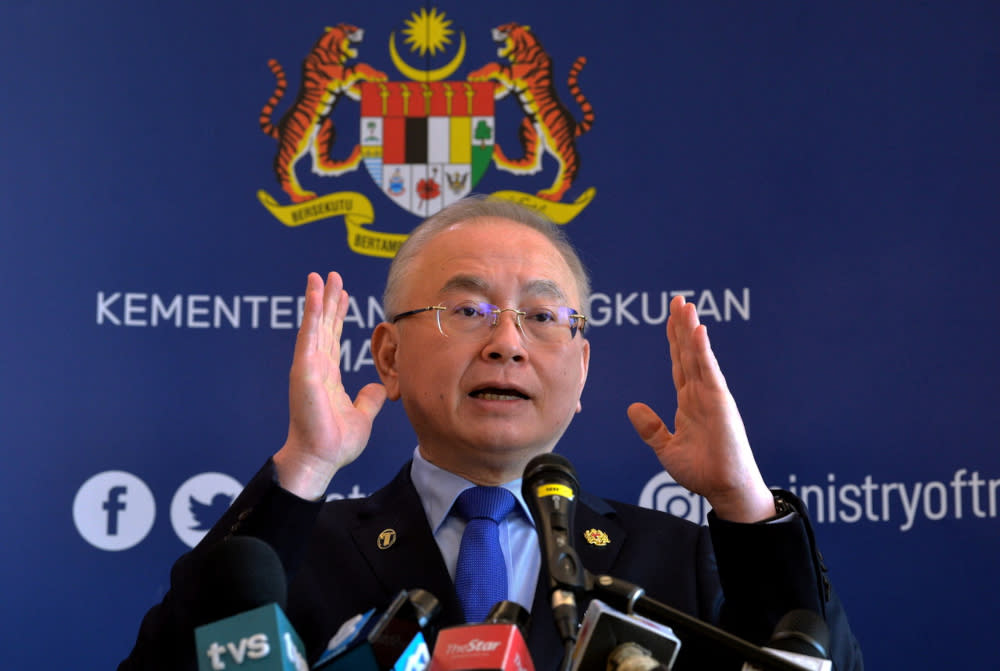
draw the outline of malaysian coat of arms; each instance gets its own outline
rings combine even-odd
[[[375,230],[375,207],[365,193],[333,190],[323,195],[303,187],[298,178],[306,169],[322,178],[336,178],[364,168],[385,198],[422,219],[471,193],[491,167],[519,176],[555,171],[551,185],[532,194],[508,189],[490,195],[515,201],[541,211],[558,224],[568,223],[588,205],[597,191],[591,186],[570,203],[562,201],[578,176],[580,161],[576,139],[592,128],[595,114],[577,81],[587,59],[579,56],[570,67],[566,84],[580,111],[579,119],[558,99],[551,59],[530,27],[512,22],[492,28],[491,37],[497,48],[497,59],[470,71],[464,79],[453,77],[465,60],[467,45],[465,31],[459,31],[457,46],[451,20],[434,8],[412,13],[402,33],[411,52],[422,56],[454,47],[455,54],[443,66],[423,71],[410,65],[397,47],[395,31],[389,37],[388,50],[393,64],[405,79],[392,81],[387,74],[359,60],[358,48],[366,36],[363,28],[343,23],[326,28],[302,63],[300,85],[294,99],[287,102],[288,80],[285,70],[274,58],[267,63],[277,83],[260,114],[260,129],[277,142],[272,171],[282,192],[277,198],[261,189],[257,198],[283,225],[297,226],[332,217],[344,217],[350,250],[367,256],[392,257],[408,235]],[[507,97],[516,101],[521,115],[517,147],[502,147],[496,139],[496,104]],[[359,113],[358,142],[351,147],[338,142],[333,112],[340,105],[356,105]],[[287,106],[278,119],[278,106]]]

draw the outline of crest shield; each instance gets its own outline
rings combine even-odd
[[[491,165],[495,134],[493,84],[485,82],[447,81],[428,82],[361,82],[361,101],[360,133],[363,164],[380,190],[403,209],[422,217],[427,217],[470,193]]]

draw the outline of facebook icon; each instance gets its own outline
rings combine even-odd
[[[78,490],[73,505],[74,522],[81,536],[90,544],[102,550],[115,551],[128,549],[142,541],[152,528],[155,516],[155,502],[151,491],[143,481],[131,473],[120,471],[106,471],[90,477]]]
[[[118,534],[118,513],[126,509],[126,504],[119,499],[127,493],[127,487],[122,485],[112,487],[108,490],[107,499],[103,504],[103,508],[107,513],[107,535],[113,536]]]

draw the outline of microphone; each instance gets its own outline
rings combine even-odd
[[[485,622],[478,624],[466,624],[443,629],[439,632],[428,671],[535,671],[524,637],[524,632],[528,626],[531,617],[524,608],[512,601],[500,601],[490,611]],[[401,669],[397,671],[412,671]]]
[[[375,608],[358,615],[345,622],[331,639],[326,650],[313,666],[313,670],[336,671],[423,671],[430,660],[430,648],[437,633],[430,623],[441,607],[438,599],[422,588],[400,591],[380,617],[375,617]]]
[[[577,615],[575,593],[584,589],[585,583],[584,569],[571,541],[576,500],[580,487],[574,469],[568,460],[561,456],[549,453],[535,456],[525,467],[522,483],[522,494],[535,522],[544,566],[549,577],[553,614],[559,634],[565,645],[576,641]]]
[[[549,576],[553,613],[557,629],[568,651],[562,669],[569,669],[572,662],[573,643],[576,639],[576,593],[585,593],[589,596],[606,598],[634,616],[639,608],[645,616],[665,625],[678,629],[681,635],[698,637],[699,642],[711,642],[738,660],[748,660],[769,671],[789,671],[813,667],[790,661],[782,655],[793,655],[797,653],[764,649],[712,625],[648,597],[642,588],[607,575],[593,576],[584,569],[572,543],[573,520],[576,500],[580,488],[572,465],[563,456],[544,454],[531,459],[525,468],[522,483],[522,493],[535,521],[543,562]],[[831,667],[818,666],[821,671]]]
[[[769,647],[828,660],[828,650],[830,642],[830,633],[825,621],[816,612],[806,609],[796,609],[783,616],[776,626],[769,643]]]
[[[588,583],[593,593],[623,607],[630,614],[641,614],[660,623],[667,624],[678,631],[688,643],[695,641],[698,645],[711,644],[718,653],[723,653],[736,663],[740,660],[746,660],[754,665],[741,667],[746,671],[753,669],[763,671],[798,671],[814,669],[818,671],[829,671],[832,667],[828,661],[770,648],[763,648],[715,626],[646,596],[643,588],[608,575],[588,576]],[[822,634],[814,630],[806,638],[813,638],[824,650],[829,641],[828,634],[823,644]],[[779,638],[802,638],[792,634],[783,624]],[[820,621],[820,628],[826,628],[825,622]]]
[[[594,599],[590,603],[581,623],[578,642],[572,653],[571,671],[668,671],[673,665],[682,643],[670,627],[636,615],[627,615],[609,606],[600,600]]]
[[[580,488],[574,469],[566,458],[552,454],[542,454],[529,461],[525,468],[522,483],[522,495],[534,518],[544,565],[549,576],[553,613],[557,629],[568,650],[572,652],[571,644],[576,640],[576,592],[609,599],[623,606],[628,613],[635,615],[638,607],[649,617],[677,628],[684,636],[694,636],[705,642],[711,642],[739,659],[753,661],[757,666],[743,668],[785,671],[808,669],[827,671],[833,666],[828,661],[775,648],[762,648],[678,610],[647,597],[643,589],[628,582],[605,575],[594,576],[585,571],[571,541],[576,499]],[[817,651],[824,650],[828,644],[811,635],[814,642],[820,643]],[[569,669],[573,656],[568,654],[561,669]],[[780,638],[803,638],[783,633]]]
[[[627,642],[619,645],[612,651],[607,660],[606,671],[669,671],[670,667],[665,666],[653,657],[651,652],[634,642]]]
[[[827,656],[830,642],[830,633],[825,621],[815,612],[804,609],[798,609],[789,612],[779,620],[769,641],[763,650],[775,656],[797,664],[800,668],[809,671],[832,671],[832,663]],[[757,671],[760,667],[747,662],[743,667],[743,671]]]
[[[225,539],[205,553],[201,570],[201,586],[198,610],[194,618],[196,623],[209,622],[195,628],[195,639],[199,671],[220,671],[235,667],[250,668],[260,671],[308,671],[303,644],[282,610],[288,595],[285,574],[278,554],[265,542],[250,536],[238,536]]]

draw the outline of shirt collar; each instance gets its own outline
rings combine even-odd
[[[411,467],[411,479],[422,503],[428,522],[435,535],[447,518],[456,499],[463,490],[476,486],[471,481],[441,468],[426,460],[421,454],[419,446],[414,449]],[[529,510],[524,501],[521,490],[522,479],[520,478],[501,485],[514,495],[524,519],[533,524]]]

